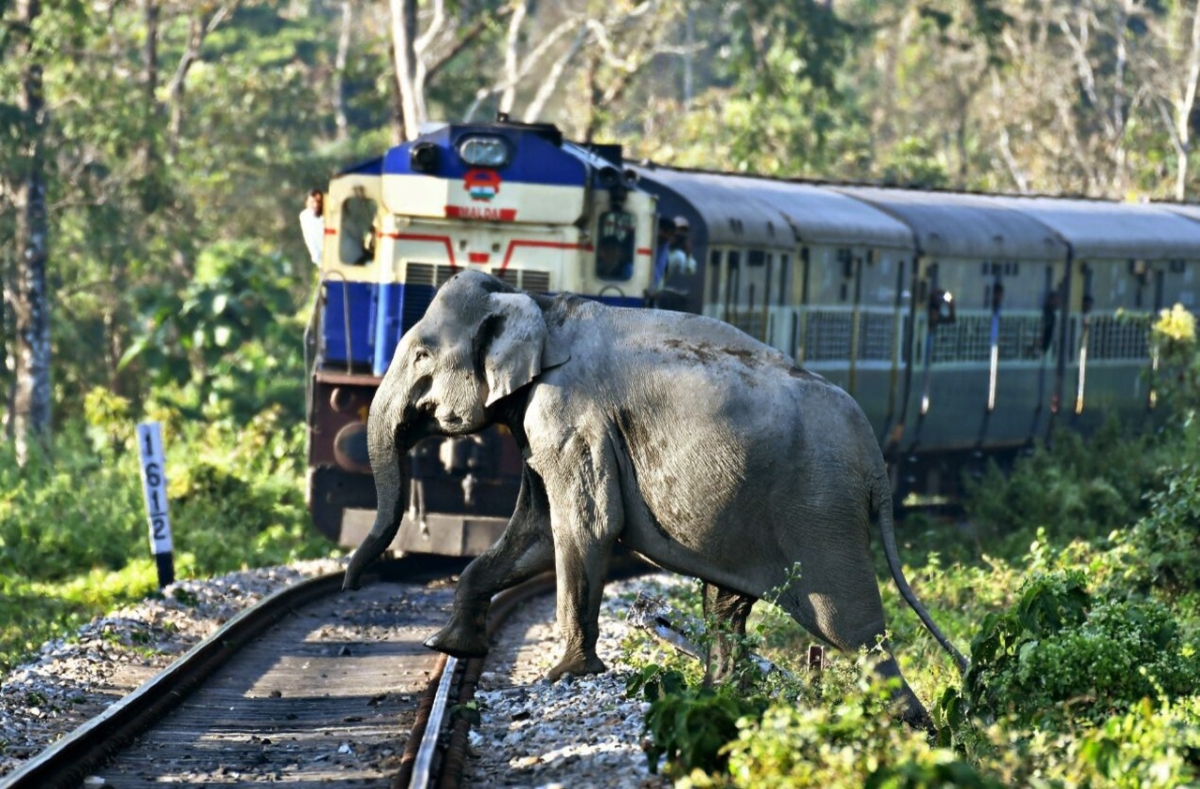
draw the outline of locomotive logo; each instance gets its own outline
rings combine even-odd
[[[501,179],[498,173],[489,169],[475,168],[468,171],[464,177],[464,187],[468,192],[473,200],[480,201],[491,201],[500,190]]]

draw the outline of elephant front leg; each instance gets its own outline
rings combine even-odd
[[[548,672],[547,677],[552,683],[566,674],[581,675],[599,673],[608,670],[596,651],[599,634],[599,618],[605,580],[613,547],[624,522],[624,513],[614,459],[606,445],[576,449],[582,460],[566,480],[547,481],[550,498],[557,582],[557,620],[565,643],[562,660]]]
[[[710,631],[706,652],[704,684],[708,685],[727,681],[734,677],[737,665],[745,659],[748,653],[745,640],[746,623],[757,598],[734,591],[716,584],[705,582],[703,586],[703,609],[705,621]]]
[[[449,623],[436,634],[424,642],[426,647],[460,658],[481,657],[488,652],[486,625],[492,596],[554,567],[554,553],[550,529],[549,509],[542,483],[532,471],[525,469],[515,512],[500,539],[490,548],[470,563],[461,575],[457,585]]]

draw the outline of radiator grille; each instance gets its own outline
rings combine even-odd
[[[533,292],[548,292],[550,288],[550,272],[521,269],[509,268],[503,270],[496,268],[491,271],[492,275],[517,288]]]
[[[435,272],[436,266],[432,264],[409,262],[406,267],[406,276],[405,280],[407,285],[434,285],[435,281]]]
[[[406,285],[423,285],[428,286],[435,285],[439,287],[451,278],[456,272],[455,268],[446,264],[434,264],[414,262],[409,262],[406,267]]]
[[[548,292],[550,289],[550,276],[548,272],[540,271],[523,270],[521,274],[521,286],[523,289],[535,292]]]

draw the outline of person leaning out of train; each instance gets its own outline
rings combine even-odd
[[[323,193],[318,189],[313,189],[307,195],[305,209],[299,214],[299,219],[305,244],[313,264],[320,265],[325,232],[325,222],[323,212]]]
[[[645,291],[646,306],[653,308],[667,308],[667,303],[673,299],[674,295],[670,291],[664,292],[664,287],[668,272],[668,266],[671,250],[671,246],[675,233],[675,227],[674,220],[668,217],[660,216],[658,220],[658,230],[656,242],[652,283],[650,288]]]
[[[675,234],[675,223],[671,218],[663,216],[658,219],[658,232],[656,246],[656,252],[652,286],[649,295],[655,294],[662,288],[668,269],[668,263],[671,250],[671,243]]]
[[[664,281],[669,281],[677,278],[681,275],[691,275],[696,272],[697,264],[691,254],[690,233],[690,228],[687,218],[678,215],[674,220],[675,231],[669,243],[669,250]]]

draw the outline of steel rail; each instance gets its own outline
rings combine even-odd
[[[487,635],[489,639],[495,636],[507,618],[531,597],[555,591],[556,578],[553,572],[547,572],[533,578],[494,597],[487,625]],[[439,789],[453,789],[460,785],[465,763],[471,720],[465,716],[458,716],[452,722],[438,782]],[[614,557],[608,575],[608,580],[633,577],[651,572],[657,569],[635,555],[623,552]],[[485,658],[473,658],[465,661],[459,683],[458,704],[463,704],[473,699],[476,686],[485,667]],[[427,789],[431,785],[399,782],[393,783],[394,789]]]
[[[445,660],[433,702],[428,723],[421,737],[410,786],[419,789],[424,789],[429,786],[432,779],[437,746],[444,723],[447,710],[447,702],[450,696],[459,659],[449,655]]]
[[[174,707],[247,644],[261,635],[263,630],[281,620],[294,609],[341,590],[344,573],[337,572],[308,579],[276,592],[237,614],[224,625],[137,689],[38,754],[0,782],[0,789],[73,789],[113,754],[125,747]],[[384,564],[372,574],[394,569]]]
[[[428,789],[433,786],[452,787],[459,784],[465,759],[466,735],[470,722],[461,716],[447,723],[451,703],[462,704],[473,698],[476,684],[485,664],[485,658],[458,659],[448,656],[443,663],[440,676],[432,681],[427,714],[422,710],[402,760],[401,768],[391,783],[392,789]],[[523,603],[532,597],[551,592],[555,589],[555,575],[549,571],[493,596],[486,631],[488,638],[493,637],[512,613]],[[438,753],[442,733],[448,729],[450,735],[445,754]]]

